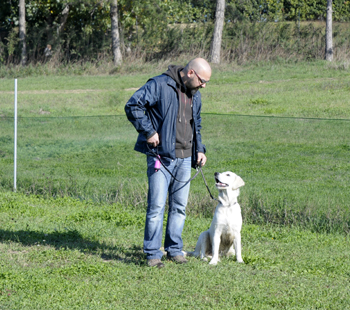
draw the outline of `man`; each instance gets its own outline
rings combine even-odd
[[[162,240],[163,220],[166,199],[169,192],[169,207],[164,246],[168,258],[180,264],[187,263],[182,251],[183,244],[182,239],[182,233],[186,215],[185,211],[187,203],[190,185],[188,181],[191,177],[191,166],[194,167],[200,163],[204,166],[207,159],[205,155],[206,150],[201,140],[201,96],[198,90],[205,87],[211,76],[211,68],[207,61],[201,58],[197,58],[190,61],[185,67],[171,65],[166,72],[159,76],[152,78],[133,95],[125,106],[125,111],[129,120],[135,127],[139,134],[134,150],[147,154],[147,173],[149,186],[148,193],[148,204],[145,227],[143,252],[147,254],[147,260],[150,267],[163,268],[164,264],[161,260],[163,253],[160,249]],[[155,154],[159,155],[166,168],[162,165],[159,170],[154,168],[157,158]]]

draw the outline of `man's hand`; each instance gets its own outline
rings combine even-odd
[[[199,165],[200,162],[202,162],[201,164],[202,168],[205,164],[207,160],[207,158],[204,153],[198,152],[197,164]]]
[[[160,141],[159,142],[159,137],[158,133],[155,133],[153,136],[148,139],[147,138],[147,143],[153,146],[153,147],[157,147],[159,145]]]

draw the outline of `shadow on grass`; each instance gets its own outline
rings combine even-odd
[[[57,231],[50,233],[46,233],[35,231],[26,230],[10,231],[0,229],[0,242],[16,242],[26,246],[36,246],[40,245],[45,246],[52,246],[57,250],[73,250],[75,249],[80,251],[85,254],[99,255],[104,261],[116,261],[124,263],[142,266],[145,265],[145,256],[140,246],[132,245],[126,247],[121,245],[112,246],[102,243],[85,239],[77,230]]]
[[[114,260],[129,264],[141,266],[146,266],[146,256],[143,252],[141,247],[133,245],[127,248],[126,247],[122,248],[118,248],[118,254],[103,253],[101,256],[102,259],[106,261],[112,261]]]

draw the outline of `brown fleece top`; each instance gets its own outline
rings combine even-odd
[[[167,70],[164,74],[169,76],[175,80],[177,87],[178,96],[179,100],[179,106],[176,125],[176,139],[175,152],[177,158],[184,158],[192,156],[192,142],[193,138],[192,123],[192,96],[190,90],[188,90],[184,84],[180,75],[180,71],[185,67],[180,66],[170,65]]]

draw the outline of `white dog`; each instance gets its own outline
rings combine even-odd
[[[245,184],[241,177],[229,171],[227,172],[219,173],[215,173],[216,186],[219,191],[218,202],[210,228],[208,230],[200,234],[194,252],[187,254],[205,259],[205,256],[212,257],[210,264],[215,266],[219,260],[219,255],[225,254],[228,256],[236,254],[237,262],[244,263],[241,254],[241,235],[242,219],[240,206],[238,203],[237,198],[239,195],[239,188],[245,185]]]

